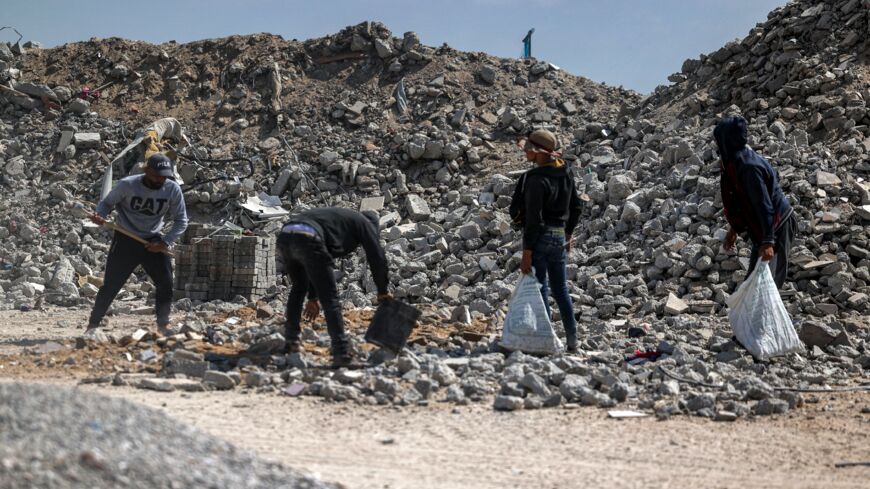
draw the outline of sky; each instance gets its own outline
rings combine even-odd
[[[158,43],[174,40],[181,42],[261,32],[275,33],[287,39],[308,39],[336,33],[344,27],[368,20],[382,21],[398,38],[406,31],[416,31],[425,45],[436,46],[446,44],[461,51],[477,51],[503,57],[519,57],[522,53],[522,40],[529,28],[536,28],[532,40],[532,56],[552,63],[573,74],[648,94],[680,68],[684,60],[714,51],[730,40],[744,37],[755,24],[766,21],[768,12],[787,3],[783,0],[365,0],[302,1],[286,0],[155,0],[132,2],[125,0],[0,0],[0,26],[14,26],[26,40],[35,40],[47,47],[98,37],[120,37]],[[0,41],[15,41],[18,36],[9,29],[0,31]]]

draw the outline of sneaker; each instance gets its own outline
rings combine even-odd
[[[333,354],[332,361],[332,366],[338,368],[347,366],[351,364],[353,359],[351,355],[346,352],[338,354]]]
[[[576,336],[570,336],[566,338],[566,348],[567,352],[571,353],[575,353],[578,351],[577,340]]]
[[[352,363],[353,358],[348,349],[348,345],[345,343],[340,343],[333,346],[332,351],[332,365],[335,367],[344,367]]]
[[[106,328],[108,325],[108,319],[104,318],[96,324],[88,322],[85,327],[86,330],[90,330],[100,328]]]
[[[157,324],[157,331],[160,336],[166,337],[173,336],[175,332],[168,323],[166,324]]]
[[[284,352],[286,354],[301,353],[302,349],[300,342],[297,340],[290,340],[285,343]]]
[[[109,341],[107,336],[100,327],[89,327],[82,335],[77,341],[77,348],[81,348],[79,347],[80,339],[83,346],[89,342],[96,343],[105,343]]]

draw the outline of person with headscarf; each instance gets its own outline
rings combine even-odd
[[[570,297],[567,282],[567,253],[571,250],[573,232],[579,221],[581,206],[574,180],[568,167],[558,151],[558,142],[553,132],[543,129],[539,129],[530,133],[521,143],[527,161],[534,162],[535,167],[523,174],[518,183],[509,211],[511,216],[523,229],[523,253],[520,266],[522,273],[529,274],[533,268],[537,279],[541,284],[541,290],[548,315],[550,311],[548,296],[551,290],[559,310],[566,337],[567,351],[572,352],[577,351],[577,334],[572,301]]]

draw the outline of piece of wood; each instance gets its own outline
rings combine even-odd
[[[114,222],[106,221],[104,226],[127,236],[143,244],[147,245],[149,242]],[[84,209],[91,213],[95,212],[91,206],[91,204],[79,201],[74,201]],[[171,251],[167,250],[162,252],[173,258],[175,256]]]
[[[150,242],[142,238],[127,230],[121,226],[116,223],[107,221],[105,224],[105,226],[113,230],[131,238],[145,245],[146,245]],[[161,252],[171,257],[175,256],[171,251],[167,250]]]
[[[870,461],[864,461],[860,462],[844,462],[836,463],[835,466],[837,468],[851,467],[858,466],[866,466],[870,467]]]
[[[336,62],[351,60],[358,60],[363,59],[368,57],[367,53],[361,52],[355,53],[346,53],[330,56],[326,56],[315,59],[315,64],[326,64]]]
[[[0,84],[0,91],[1,91],[17,96],[22,97],[33,98],[29,95],[11,88],[4,85]]]

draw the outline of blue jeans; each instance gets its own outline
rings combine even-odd
[[[541,284],[541,291],[548,314],[550,314],[550,308],[548,300],[548,290],[552,289],[553,296],[558,306],[566,336],[570,338],[576,338],[576,325],[572,302],[568,292],[566,267],[567,255],[565,248],[565,237],[563,232],[548,230],[541,236],[536,244],[532,254],[532,263],[537,279]]]

